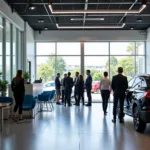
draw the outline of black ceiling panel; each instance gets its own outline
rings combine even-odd
[[[100,14],[96,14],[98,13],[92,14],[52,14],[48,6],[48,4],[49,0],[7,0],[7,2],[10,6],[14,8],[17,13],[26,21],[27,21],[34,30],[44,30],[45,27],[48,27],[49,30],[58,30],[56,26],[57,22],[60,26],[114,26],[121,25],[123,22],[123,17],[126,17],[125,21],[126,25],[125,26],[122,30],[128,30],[132,27],[136,30],[146,30],[149,26],[150,28],[150,0],[147,0],[147,7],[141,13],[133,14],[118,14],[120,13],[112,14],[106,14],[108,13]],[[54,10],[58,10],[62,11],[67,10],[83,10],[87,7],[87,10],[110,10],[114,9],[116,10],[129,9],[133,10],[136,9],[138,10],[141,6],[141,0],[137,0],[139,1],[135,3],[134,4],[135,0],[88,0],[87,6],[86,4],[86,0],[51,0],[53,1],[52,6]],[[30,10],[28,9],[29,3],[31,3],[36,6],[36,10]],[[38,20],[43,18],[44,22],[39,24]],[[104,18],[104,20],[99,20],[99,18]],[[136,21],[139,19],[141,21]]]

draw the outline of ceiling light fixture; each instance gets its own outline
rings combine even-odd
[[[0,28],[3,28],[2,24],[1,26],[0,24]]]
[[[86,21],[104,21],[104,18],[85,18]],[[72,18],[69,20],[74,21],[83,21],[83,18]]]
[[[126,24],[124,23],[120,26],[59,26],[57,23],[56,26],[59,30],[60,29],[115,29],[113,28],[119,29],[123,28]]]
[[[133,30],[135,28],[132,27],[129,29]]]
[[[44,23],[44,20],[43,19],[39,19],[38,22],[40,23]]]
[[[44,30],[48,30],[48,27],[44,27]]]
[[[37,9],[35,8],[37,7],[32,4],[29,4],[28,9],[33,10]]]
[[[82,14],[87,13],[91,14],[95,14],[108,13],[106,14],[111,13],[118,13],[116,14],[121,13],[141,13],[146,7],[146,0],[142,0],[142,5],[139,9],[135,10],[130,10],[126,9],[122,10],[115,9],[111,10],[62,10],[64,11],[60,10],[53,10],[52,6],[52,2],[49,3],[49,8],[52,14],[80,14],[80,13]]]
[[[137,18],[137,22],[142,22],[142,18]]]

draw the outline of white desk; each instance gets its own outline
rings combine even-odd
[[[3,110],[7,108],[8,110],[11,106],[10,107],[11,103],[0,103],[0,107],[1,117],[1,132],[3,129]]]

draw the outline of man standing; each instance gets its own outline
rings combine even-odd
[[[63,84],[64,80],[67,76],[67,74],[64,74],[64,77],[61,81],[61,86],[62,98],[62,103],[64,103],[65,92],[65,88]]]
[[[87,106],[92,106],[92,98],[91,94],[92,86],[92,78],[90,74],[90,70],[88,70],[86,71],[87,77],[85,83],[85,87],[87,92],[88,102],[86,105]]]
[[[125,91],[127,90],[128,86],[128,84],[127,77],[126,77],[122,75],[123,71],[123,69],[124,68],[120,67],[118,69],[118,75],[114,76],[113,77],[112,81],[112,85],[111,85],[114,92],[114,96],[113,109],[113,118],[112,122],[114,122],[115,124],[116,120],[116,112],[118,104],[118,100],[120,105],[120,108],[119,117],[120,123],[123,123],[124,121],[123,116],[124,118],[124,105]]]
[[[79,79],[79,72],[76,72],[74,82],[74,92],[75,104],[73,105],[77,105],[78,99],[78,85],[79,81],[78,83]]]
[[[64,84],[63,84],[65,88],[65,107],[66,105],[66,101],[68,104],[68,106],[71,106],[71,96],[73,84],[73,78],[69,77],[71,76],[71,74],[69,71],[68,75],[64,80]]]
[[[61,88],[60,77],[60,73],[57,73],[57,75],[55,79],[55,83],[56,95],[56,103],[57,105],[61,105],[60,100],[61,93],[60,88]]]

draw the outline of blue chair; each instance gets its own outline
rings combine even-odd
[[[1,97],[0,95],[0,103],[10,103],[10,106],[8,107],[3,108],[6,110],[7,108],[8,112],[8,118],[6,119],[9,119],[9,115],[12,114],[12,109],[13,99],[10,97]]]
[[[38,95],[38,104],[39,104],[39,107],[38,107],[39,108],[39,111],[43,111],[43,106],[46,105],[47,111],[48,111],[48,103],[50,107],[50,111],[52,111],[53,110],[53,107],[50,101],[51,96],[52,92],[44,92],[42,94]],[[39,107],[40,107],[40,108]]]
[[[0,97],[0,103],[13,103],[13,99],[10,97]]]
[[[32,119],[32,110],[35,108],[36,104],[36,99],[34,99],[32,95],[31,95],[28,94],[24,96],[24,100],[22,109],[24,110],[22,111],[29,111],[29,115],[31,116]],[[34,117],[36,115],[33,115],[33,119]]]

